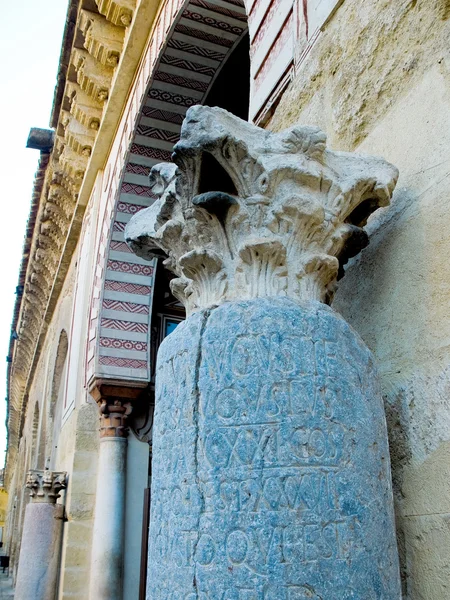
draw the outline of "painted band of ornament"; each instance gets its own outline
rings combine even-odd
[[[67,480],[67,472],[57,472],[45,470],[30,470],[27,474],[26,487],[30,489],[30,497],[34,502],[55,504],[57,500],[60,496],[60,492],[66,488]]]
[[[389,204],[398,176],[398,169],[381,158],[328,150],[324,133],[316,127],[294,127],[278,133],[263,130],[219,108],[196,106],[188,110],[182,127],[180,140],[174,147],[173,164],[165,163],[154,166],[150,174],[151,189],[158,199],[152,206],[132,217],[125,231],[126,241],[135,253],[146,259],[163,258],[165,266],[176,275],[171,284],[172,292],[185,306],[188,313],[227,301],[260,297],[285,296],[298,300],[331,301],[338,279],[344,275],[344,265],[367,245],[368,239],[363,227],[374,210]]]

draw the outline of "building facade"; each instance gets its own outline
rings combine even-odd
[[[356,0],[70,0],[49,131],[31,131],[29,145],[40,151],[20,272],[8,362],[8,449],[4,481],[9,501],[3,540],[14,578],[20,577],[19,556],[28,535],[24,513],[35,485],[26,475],[31,470],[66,473],[58,503],[65,506],[55,548],[58,558],[52,577],[55,598],[121,598],[131,600],[145,597],[148,511],[150,501],[152,422],[155,359],[160,341],[184,319],[184,308],[170,292],[168,277],[157,261],[148,262],[133,254],[123,239],[125,226],[132,216],[155,200],[148,178],[151,166],[170,160],[187,109],[198,104],[218,106],[273,132],[295,125],[319,125],[333,149],[381,155],[401,172],[391,205],[376,212],[365,227],[371,242],[358,257],[349,261],[332,303],[367,343],[378,361],[388,423],[403,595],[409,600],[446,600],[450,586],[449,479],[450,452],[449,359],[447,300],[450,294],[448,233],[450,121],[450,6],[447,0],[360,1]],[[205,162],[205,179],[220,180],[221,174]]]

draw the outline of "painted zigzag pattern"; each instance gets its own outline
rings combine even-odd
[[[144,146],[137,144],[132,144],[130,152],[134,154],[151,158],[167,162],[171,162],[171,152],[160,149]]]
[[[103,318],[101,321],[101,327],[104,328],[122,331],[144,333],[145,335],[148,331],[148,325],[144,323],[136,323],[128,321],[121,321],[114,319]]]
[[[175,31],[191,37],[204,40],[227,48],[231,48],[234,42],[206,32],[178,23],[175,28]]]
[[[142,185],[127,182],[122,182],[121,193],[130,193],[136,195],[150,198],[155,199],[155,195],[153,193],[150,188]]]
[[[169,122],[181,125],[184,119],[184,115],[148,106],[144,106],[142,110],[142,115],[147,117]]]
[[[126,172],[139,175],[148,176],[150,172],[150,167],[129,162],[126,166]]]
[[[222,61],[224,57],[224,53],[217,52],[216,50],[212,50],[204,47],[192,44],[172,38],[168,43],[168,47],[186,52],[192,54],[219,61]]]
[[[232,4],[239,7],[244,8],[245,8],[245,4],[244,4],[243,0],[221,0],[229,4]]]
[[[167,131],[168,130],[158,129],[142,124],[137,127],[137,134],[144,135],[148,137],[165,141],[175,144],[179,139],[180,135],[179,133]]]
[[[143,285],[123,282],[119,282],[112,280],[105,280],[105,290],[122,292],[125,293],[141,295],[148,296],[151,292],[151,287]],[[122,243],[121,241],[116,243]]]
[[[140,360],[134,359],[129,359],[113,357],[105,356],[100,356],[99,360],[100,364],[107,366],[114,366],[122,368],[143,369],[147,369],[147,361]]]
[[[116,300],[104,299],[103,302],[103,306],[105,309],[114,310],[136,314],[149,314],[149,306],[147,305],[130,302],[120,301]]]
[[[161,63],[192,71],[212,77],[216,74],[216,68],[211,66],[203,65],[177,57],[166,54],[161,57]]]
[[[158,71],[154,77],[155,80],[193,90],[197,91],[204,92],[208,89],[209,83],[192,79],[187,78],[162,71]]]
[[[128,245],[124,242],[116,241],[115,240],[111,240],[110,245],[110,249],[113,250],[123,252],[130,253],[132,252]]]

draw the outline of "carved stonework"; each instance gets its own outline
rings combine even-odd
[[[85,41],[84,45],[88,52],[97,60],[106,66],[113,67],[117,66],[122,48],[124,35],[123,27],[119,27],[107,21],[105,17],[86,10],[82,10],[80,18],[80,29],[85,37]]]
[[[149,177],[158,201],[132,218],[126,229],[126,238],[135,253],[145,258],[163,257],[165,265],[177,276],[171,283],[172,292],[185,304],[188,313],[229,300],[263,297],[286,296],[298,300],[313,299],[328,303],[334,292],[337,279],[343,275],[343,265],[367,244],[367,236],[362,228],[373,211],[389,203],[398,175],[396,168],[380,158],[327,150],[325,133],[314,127],[294,127],[279,133],[269,132],[243,121],[221,109],[197,106],[188,110],[179,141],[174,147],[173,164],[155,165]]]
[[[84,91],[97,102],[103,103],[108,99],[110,86],[114,69],[99,62],[85,50],[76,49],[73,54],[73,62],[77,75],[77,81],[83,91]]]
[[[134,426],[136,423],[131,423],[129,418],[132,412],[134,417],[141,415],[143,410],[143,404],[146,404],[147,395],[144,393],[146,388],[126,385],[122,385],[118,382],[101,380],[94,379],[89,389],[91,395],[98,405],[100,413],[100,437],[119,437],[124,438],[128,437],[129,428]]]
[[[30,489],[30,496],[34,502],[55,504],[60,495],[61,490],[66,488],[67,472],[59,472],[36,470],[30,470],[27,475],[26,487]]]
[[[124,27],[127,27],[131,24],[133,16],[133,12],[136,6],[136,0],[95,0],[99,11],[103,15],[110,21],[116,25]]]
[[[67,94],[70,100],[70,112],[76,120],[86,127],[96,132],[99,129],[102,116],[102,104],[96,101],[81,89],[79,85],[69,82],[67,88]]]
[[[125,402],[119,399],[113,400],[102,399],[99,403],[100,417],[100,438],[111,437],[118,437],[127,438],[129,430],[127,423],[128,417],[132,411],[132,406],[130,402]]]

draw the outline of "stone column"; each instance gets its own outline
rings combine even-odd
[[[174,155],[175,165],[156,165],[150,176],[157,202],[131,219],[126,231],[127,241],[141,257],[165,257],[165,264],[177,277],[171,281],[172,292],[183,301],[190,316],[162,343],[158,355],[153,443],[153,466],[147,600],[401,600],[386,424],[376,372],[370,351],[346,322],[329,305],[345,263],[369,242],[362,228],[371,212],[388,204],[397,178],[397,170],[382,159],[327,150],[325,135],[315,127],[296,127],[280,133],[266,132],[219,109],[196,107],[188,111]],[[207,190],[208,182],[220,182],[227,189]]]
[[[56,598],[60,564],[60,556],[64,517],[64,505],[56,503],[60,491],[66,487],[66,473],[62,472],[40,471],[33,470],[28,473],[26,487],[30,489],[31,502],[26,507],[18,567],[15,595],[15,600],[52,600]]]
[[[123,595],[123,549],[124,541],[127,438],[128,434],[127,419],[132,409],[129,402],[96,394],[100,412],[100,438],[96,497],[91,560],[90,587],[89,600],[121,600]]]

